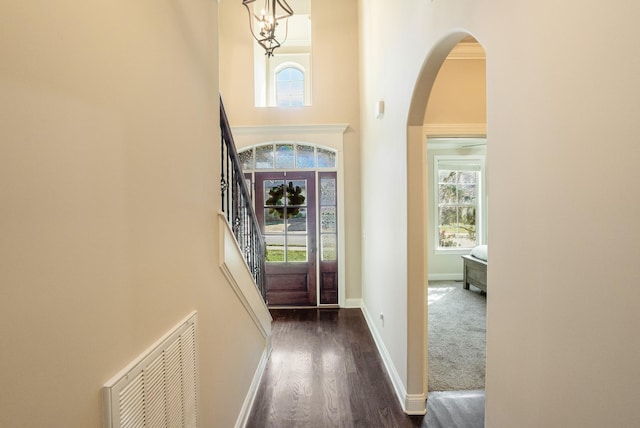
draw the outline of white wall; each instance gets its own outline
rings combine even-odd
[[[412,331],[414,299],[406,298],[422,287],[406,269],[406,256],[414,250],[402,214],[407,205],[406,190],[408,153],[419,139],[411,131],[407,141],[407,124],[419,126],[436,69],[454,44],[469,32],[487,48],[487,111],[489,175],[488,183],[491,194],[489,292],[488,306],[486,427],[571,427],[632,426],[640,424],[640,410],[636,404],[640,337],[634,331],[640,320],[636,304],[640,299],[633,262],[638,256],[639,224],[615,213],[621,200],[634,207],[627,185],[640,179],[636,165],[640,157],[638,116],[640,112],[640,61],[628,49],[639,34],[640,5],[630,0],[616,3],[579,2],[467,0],[422,2],[361,0],[363,184],[364,229],[366,236],[363,254],[363,300],[372,313],[385,312],[385,325],[376,325],[400,373],[405,374],[409,392],[416,391],[414,353],[422,352],[421,330]],[[383,121],[376,121],[365,107],[385,98],[386,110]],[[378,204],[380,194],[393,196],[393,204]]]
[[[200,421],[202,426],[234,426],[266,344],[263,337],[230,288],[218,267],[219,147],[217,60],[217,4],[209,1],[82,1],[30,2],[8,0],[0,3],[0,232],[0,332],[0,427],[101,427],[101,386],[192,310],[199,311]]]

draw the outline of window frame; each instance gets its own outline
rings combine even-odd
[[[434,155],[433,160],[433,203],[434,211],[432,216],[434,229],[433,237],[434,241],[434,250],[436,254],[468,254],[473,247],[441,247],[440,244],[439,234],[440,226],[439,222],[440,218],[439,213],[440,208],[439,195],[439,174],[440,170],[452,170],[439,167],[439,161],[445,161],[451,163],[455,162],[466,163],[476,163],[479,167],[478,176],[476,204],[476,245],[481,245],[486,244],[486,232],[487,228],[486,219],[486,165],[486,155]],[[459,169],[455,171],[464,171],[464,169]]]
[[[307,77],[306,70],[300,64],[288,62],[283,64],[275,69],[273,78],[275,106],[279,108],[293,108],[304,107],[307,103],[306,98],[307,96],[306,91],[307,81]],[[280,73],[288,69],[292,69],[298,71],[302,76],[302,103],[299,105],[280,105],[279,82],[278,77]]]
[[[321,171],[338,171],[338,167],[340,152],[336,149],[328,146],[324,146],[309,142],[296,141],[290,140],[279,140],[258,144],[237,150],[241,160],[241,166],[244,173],[250,173],[268,171],[287,171],[291,170],[300,171],[310,171],[314,170]],[[277,146],[285,146],[287,145],[293,146],[293,167],[286,167],[276,166],[277,160]],[[313,166],[299,166],[298,160],[299,146],[313,148]],[[273,165],[266,167],[257,167],[256,152],[260,149],[270,147],[270,155]],[[321,166],[322,158],[319,152],[325,152],[333,155],[333,166]],[[243,157],[244,153],[251,151],[251,165],[245,168]]]

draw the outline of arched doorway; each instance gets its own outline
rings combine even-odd
[[[428,194],[434,191],[430,172],[427,165],[427,153],[426,140],[428,127],[425,123],[427,108],[438,73],[449,55],[456,46],[465,39],[469,41],[470,34],[463,32],[454,32],[442,39],[431,52],[425,61],[415,86],[408,119],[407,140],[407,182],[420,183],[421,191],[416,191],[408,201],[408,240],[409,255],[407,263],[408,281],[408,335],[409,339],[408,366],[408,390],[428,392],[428,313],[429,249],[429,228],[433,227],[431,220],[435,213],[429,211]],[[470,130],[468,126],[466,132],[454,129],[447,130],[440,126],[440,134],[448,136],[481,136],[477,129]]]

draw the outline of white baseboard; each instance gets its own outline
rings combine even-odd
[[[425,394],[406,394],[404,409],[405,413],[409,415],[426,415],[426,402],[427,398]]]
[[[398,400],[405,413],[411,415],[424,415],[426,412],[426,396],[422,394],[418,395],[414,394],[408,394],[405,386],[400,376],[397,371],[389,353],[376,327],[373,319],[368,311],[363,301],[361,308],[368,326],[383,362],[389,376]]]
[[[463,277],[462,273],[450,273],[446,274],[429,274],[428,276],[428,280],[431,281],[462,281]]]
[[[360,298],[347,298],[343,307],[346,308],[361,308],[362,304],[362,299]]]
[[[246,427],[260,384],[271,352],[271,347],[270,340],[267,340],[267,345],[264,350],[254,375],[248,392],[243,403],[240,413],[236,421],[235,428],[242,428]]]

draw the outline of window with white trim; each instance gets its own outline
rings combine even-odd
[[[238,153],[242,168],[245,173],[254,171],[267,170],[311,170],[315,169],[322,170],[335,170],[337,167],[337,151],[332,149],[305,143],[289,142],[278,142],[258,145],[244,149]]]
[[[303,71],[297,67],[289,66],[276,72],[276,102],[278,107],[297,107],[305,105],[305,76]]]
[[[258,43],[254,41],[254,101],[256,107],[289,107],[310,106],[312,102],[312,69],[311,65],[312,59],[311,6],[312,0],[296,0],[295,4],[291,3],[294,13],[286,22],[287,36],[282,41],[282,45],[274,51],[274,56],[270,57],[265,55],[265,51]],[[303,73],[304,78],[302,82],[303,98],[303,104],[282,104],[278,93],[280,90],[277,78],[280,71],[292,66]]]
[[[455,250],[470,249],[482,243],[482,211],[484,171],[484,157],[480,156],[434,156],[436,208],[436,250]]]

